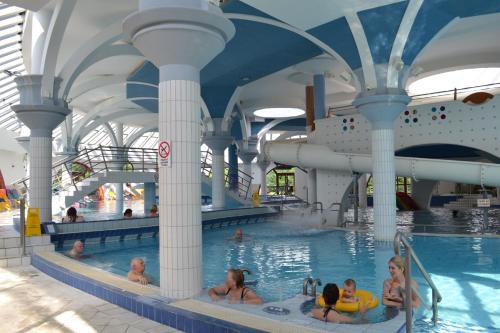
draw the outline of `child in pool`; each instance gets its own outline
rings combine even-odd
[[[355,296],[356,292],[356,282],[352,279],[349,278],[344,281],[343,290],[343,292],[340,298],[340,302],[345,303],[355,303],[359,301],[359,298]]]

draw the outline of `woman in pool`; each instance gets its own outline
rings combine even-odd
[[[228,270],[225,282],[224,284],[209,289],[208,294],[211,297],[212,301],[217,301],[221,299],[221,296],[227,298],[229,303],[259,304],[262,304],[262,299],[249,288],[245,286],[244,281],[244,274],[245,272],[250,274],[250,271],[243,269],[234,269],[232,268]]]
[[[326,306],[327,307],[314,309],[311,311],[311,315],[313,318],[327,322],[344,323],[353,323],[356,319],[339,314],[335,309],[335,305],[339,299],[340,295],[339,289],[337,285],[333,283],[329,283],[325,285],[322,295]],[[360,304],[360,312],[364,313],[368,308],[364,305]]]
[[[83,217],[77,215],[77,211],[76,208],[72,207],[70,207],[69,209],[68,207],[67,213],[65,217],[63,217],[62,222],[82,222],[84,221]]]
[[[384,281],[382,297],[382,302],[385,306],[392,307],[404,307],[405,283],[404,271],[405,267],[405,260],[399,256],[395,256],[390,259],[388,263],[389,267],[389,271],[391,278]],[[418,308],[420,304],[420,302],[416,294],[417,293],[412,293],[412,301],[413,307]],[[416,282],[413,279],[411,282],[413,288],[416,289],[418,286]]]

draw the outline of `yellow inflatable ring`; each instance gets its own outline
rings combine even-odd
[[[371,292],[364,290],[356,290],[355,296],[359,298],[359,301],[354,303],[345,303],[338,301],[335,306],[335,310],[343,312],[355,312],[359,311],[359,304],[363,303],[367,304],[368,309],[376,308],[379,302],[378,298],[374,296]],[[326,307],[324,300],[322,295],[319,295],[316,299],[316,304],[322,307]],[[340,297],[342,297],[343,289],[339,288]]]

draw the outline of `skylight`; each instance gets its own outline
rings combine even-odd
[[[254,115],[259,117],[266,118],[279,118],[294,117],[302,115],[306,112],[305,111],[301,109],[297,108],[264,108],[266,109],[255,110]]]
[[[410,95],[418,95],[442,91],[446,91],[471,87],[500,83],[500,68],[475,68],[473,69],[463,69],[432,75],[418,80],[409,85],[409,91]]]

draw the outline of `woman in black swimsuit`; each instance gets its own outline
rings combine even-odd
[[[229,269],[227,273],[226,279],[224,284],[209,289],[208,294],[212,299],[213,301],[217,301],[221,299],[221,296],[225,296],[229,303],[260,304],[262,304],[262,299],[257,295],[249,288],[245,286],[244,281],[244,273],[251,273],[247,270],[235,269]]]
[[[324,288],[322,295],[327,307],[319,309],[314,309],[311,311],[311,315],[313,318],[321,320],[327,322],[346,323],[350,323],[354,322],[354,318],[347,317],[340,314],[335,310],[335,305],[339,298],[339,289],[336,284],[332,283],[327,283]],[[364,308],[365,312],[367,310]]]

